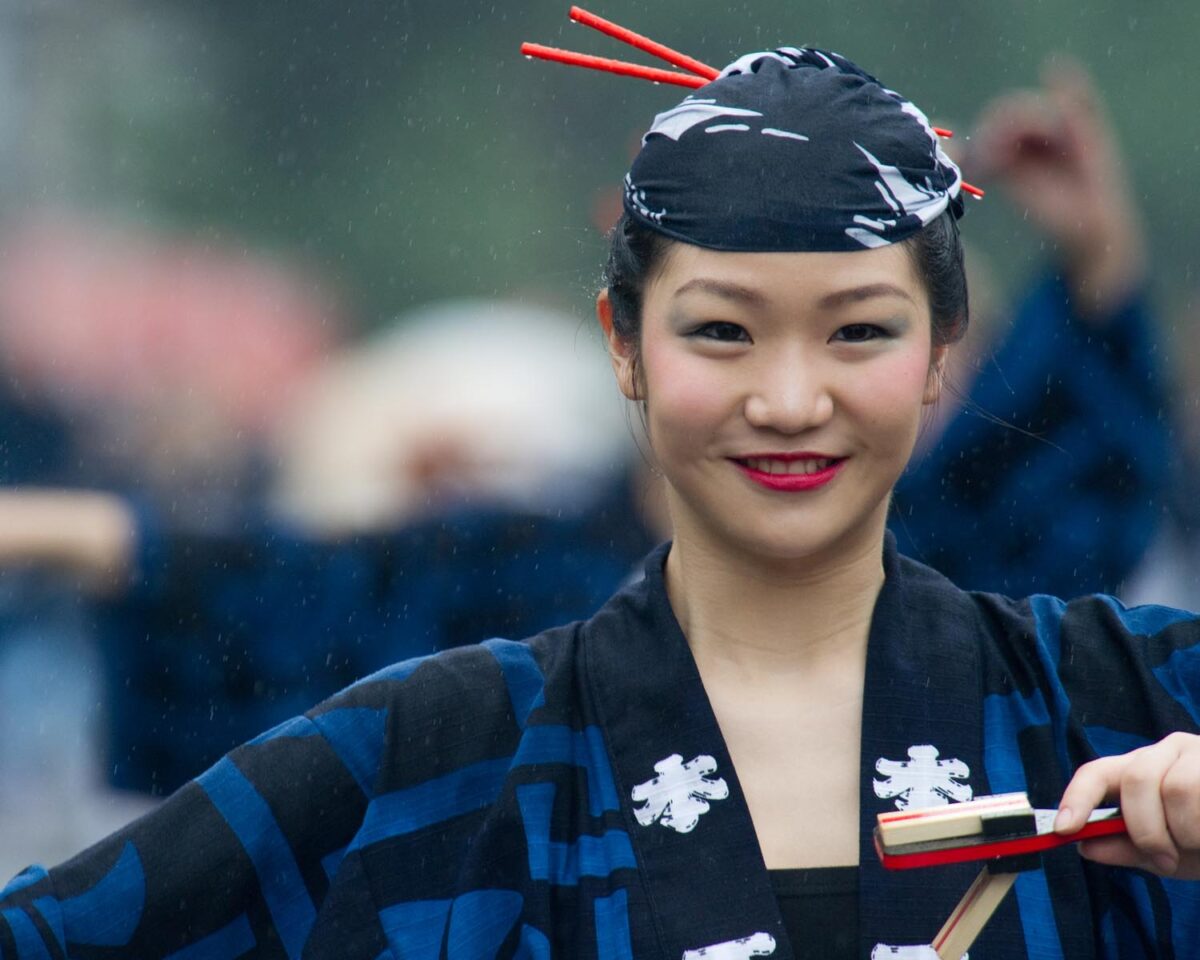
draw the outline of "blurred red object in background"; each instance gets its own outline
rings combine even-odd
[[[261,433],[287,404],[292,389],[335,342],[343,328],[333,298],[301,269],[255,251],[113,225],[58,212],[26,219],[0,232],[0,366],[19,380],[23,388],[72,413],[106,402],[131,407],[177,406],[183,398],[204,404],[215,419],[234,429]]]

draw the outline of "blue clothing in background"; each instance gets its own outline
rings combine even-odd
[[[76,456],[69,426],[65,420],[47,404],[29,396],[18,380],[10,375],[0,375],[0,485],[60,485],[80,482],[82,467]]]
[[[99,623],[110,694],[107,767],[117,787],[160,793],[172,791],[234,747],[386,664],[499,635],[522,636],[589,616],[629,577],[653,542],[639,521],[629,487],[621,483],[583,513],[555,517],[484,511],[462,512],[395,532],[324,543],[303,538],[266,523],[226,536],[162,530],[148,514],[142,514],[141,574],[130,592],[102,607]]]
[[[1014,317],[1013,325],[971,386],[965,410],[954,417],[935,446],[912,464],[896,488],[890,525],[902,551],[936,568],[963,588],[996,591],[1012,596],[1041,593],[1070,597],[1093,592],[1115,592],[1140,561],[1155,532],[1167,492],[1170,468],[1169,420],[1162,388],[1162,370],[1146,299],[1139,294],[1104,322],[1087,323],[1073,315],[1069,292],[1060,277],[1048,277],[1031,291]]]

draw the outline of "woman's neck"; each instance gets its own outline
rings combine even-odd
[[[848,662],[864,664],[867,638],[875,602],[884,580],[882,561],[883,523],[850,543],[837,556],[807,563],[779,564],[713,545],[702,538],[677,535],[666,564],[666,584],[673,609],[700,667],[747,676],[811,674]]]

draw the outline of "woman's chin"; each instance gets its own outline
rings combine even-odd
[[[731,546],[746,561],[784,567],[807,566],[829,559],[845,545],[845,537],[837,531],[822,531],[810,523],[801,529],[788,529],[786,525],[775,525],[767,529],[743,529],[733,533]]]
[[[713,531],[723,550],[740,557],[741,561],[783,567],[809,567],[838,562],[850,556],[859,556],[865,550],[872,550],[881,544],[886,523],[886,502],[878,509],[852,517],[812,516],[781,516],[777,513],[733,525],[724,525],[720,531]]]

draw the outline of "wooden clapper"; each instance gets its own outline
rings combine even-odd
[[[949,805],[879,814],[875,831],[876,851],[887,869],[909,869],[983,860],[984,866],[931,943],[940,960],[961,960],[1014,883],[1018,872],[1040,868],[1040,852],[1086,839],[1126,832],[1118,808],[1096,809],[1082,829],[1067,836],[1054,833],[1053,825],[1057,810],[1032,808],[1026,793],[1008,793]]]

